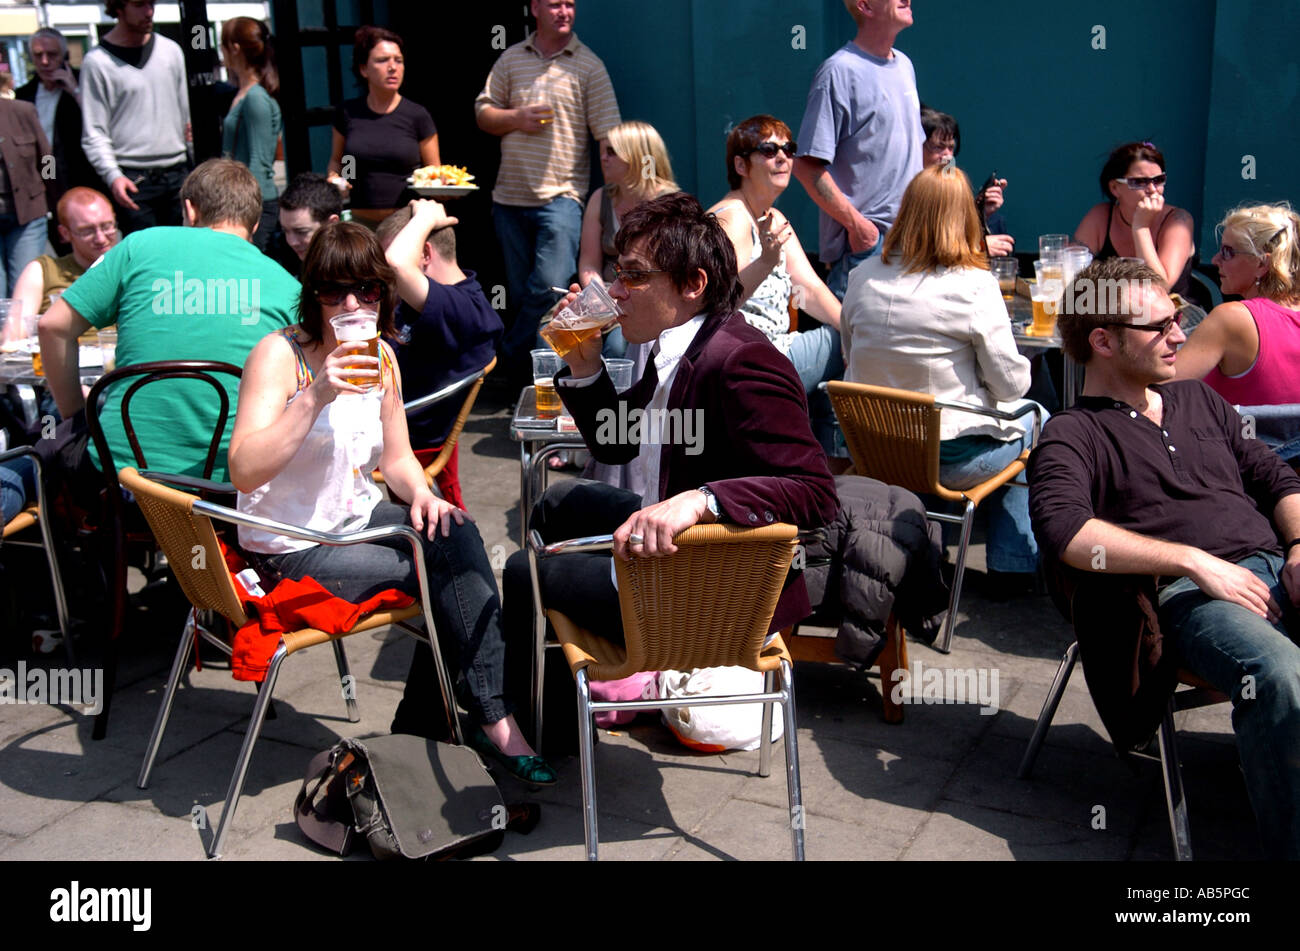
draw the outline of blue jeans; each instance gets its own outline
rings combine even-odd
[[[559,197],[540,207],[522,207],[493,204],[493,221],[506,265],[509,300],[516,317],[502,339],[501,353],[508,362],[523,362],[530,350],[540,345],[538,335],[539,319],[558,301],[558,295],[550,290],[550,286],[567,287],[575,272],[580,240],[583,208],[577,201],[567,197]]]
[[[1237,561],[1267,584],[1275,600],[1285,608],[1283,618],[1275,624],[1237,604],[1207,597],[1190,578],[1181,578],[1161,589],[1159,600],[1162,629],[1172,642],[1181,664],[1229,696],[1233,705],[1232,720],[1242,767],[1265,853],[1275,859],[1300,860],[1300,646],[1295,642],[1298,618],[1279,576],[1284,561],[1280,556],[1261,552]]]
[[[20,457],[0,465],[0,524],[8,522],[24,508],[28,500],[36,499],[35,468],[30,458]]]
[[[864,260],[880,253],[888,229],[878,224],[879,236],[875,245],[867,251],[845,254],[831,267],[827,280],[827,285],[832,292],[842,302],[846,293],[849,272]]]
[[[808,398],[809,413],[814,434],[828,455],[835,454],[837,422],[827,394],[819,391],[817,387],[823,381],[841,379],[845,373],[839,332],[827,325],[820,325],[813,330],[800,333],[792,340],[787,355],[798,373]]]
[[[986,562],[989,570],[1001,572],[1029,573],[1037,570],[1038,548],[1030,523],[1028,489],[1022,486],[1005,485],[987,498],[979,508],[988,511]],[[1025,436],[1006,442],[963,463],[940,466],[940,481],[945,487],[957,490],[973,487],[987,480],[1013,462],[1029,444],[1033,427],[1032,401],[1022,401],[1018,408],[1024,411],[1017,422],[1025,431]],[[1045,423],[1048,414],[1044,411],[1042,417]]]
[[[43,252],[47,239],[47,223],[44,217],[37,218],[21,226],[13,214],[0,215],[0,269],[0,278],[3,282],[3,291],[0,296],[8,298],[22,270]]]
[[[448,653],[454,649],[468,688],[467,708],[479,723],[494,723],[512,712],[504,697],[504,643],[500,622],[500,598],[491,565],[476,527],[471,521],[459,526],[452,522],[450,536],[422,537],[428,575],[433,621]],[[344,547],[317,546],[290,553],[256,557],[257,564],[290,579],[310,576],[332,593],[355,603],[393,587],[418,597],[418,584],[406,539],[392,539],[385,542]],[[419,646],[413,659],[399,716],[405,715],[411,723],[428,728],[410,731],[438,735],[438,685],[430,654]],[[380,502],[366,527],[409,523],[409,509],[389,502]]]

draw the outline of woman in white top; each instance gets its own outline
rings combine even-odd
[[[1002,422],[988,417],[948,410],[941,415],[940,477],[943,485],[958,490],[976,485],[1005,467],[1027,446],[1033,417],[1027,400],[1014,407],[1003,405],[1020,399],[1030,385],[1030,362],[1017,351],[1005,305],[982,248],[981,229],[966,176],[952,165],[924,168],[906,188],[895,225],[886,235],[881,255],[867,259],[851,272],[843,306],[842,325],[849,357],[845,380],[933,394],[937,399],[974,403],[993,408],[1026,410],[1016,422]],[[980,508],[990,508],[988,566],[993,573],[1028,573],[1036,571],[1037,547],[1029,522],[1027,489],[1005,486]]]
[[[791,224],[773,205],[789,185],[797,147],[787,124],[769,115],[758,115],[740,122],[728,136],[726,150],[727,176],[731,190],[708,211],[716,215],[735,248],[740,279],[746,295],[739,309],[748,323],[765,333],[772,342],[794,364],[809,397],[815,430],[824,447],[829,448],[834,419],[827,401],[816,391],[819,383],[842,376],[844,367],[839,333],[841,304],[813,269]],[[790,306],[792,301],[822,324],[813,331],[802,332],[790,330]]]
[[[466,513],[431,493],[409,444],[399,371],[390,347],[381,341],[381,358],[364,355],[365,340],[339,345],[329,319],[345,312],[376,309],[380,332],[391,332],[395,277],[371,231],[358,224],[336,222],[325,225],[314,237],[304,260],[298,325],[265,337],[251,352],[244,370],[228,458],[240,510],[322,531],[348,533],[371,527],[409,522],[421,534],[430,582],[431,610],[439,634],[453,639],[467,686],[464,703],[482,727],[472,738],[476,748],[499,759],[514,775],[534,784],[553,784],[556,774],[527,744],[504,697],[504,646],[500,626],[500,597],[479,533]],[[311,577],[336,596],[355,603],[393,588],[419,596],[408,544],[404,539],[343,547],[322,546],[240,528],[240,544],[269,579]],[[431,653],[417,649],[392,731],[436,736],[441,707]],[[386,501],[370,476],[378,465],[393,495],[409,501],[409,509]],[[363,387],[348,381],[358,377],[374,381]]]

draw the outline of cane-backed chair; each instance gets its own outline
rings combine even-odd
[[[1030,449],[998,473],[979,485],[959,491],[942,486],[939,475],[940,437],[940,413],[945,408],[1012,422],[1023,415],[968,403],[938,400],[931,394],[832,380],[827,387],[851,456],[855,473],[962,506],[961,515],[926,510],[929,519],[961,525],[961,531],[947,617],[935,646],[940,652],[949,653],[961,591],[967,552],[976,507],[983,499],[1024,472]],[[1036,444],[1041,427],[1041,412],[1034,404],[1035,422],[1030,445]]]
[[[0,464],[21,458],[30,458],[34,466],[38,498],[30,502],[0,529],[5,544],[39,548],[43,549],[48,565],[60,632],[70,663],[77,664],[76,654],[71,633],[69,611],[53,532],[51,527],[49,508],[45,498],[46,487],[42,460],[33,448],[23,446],[0,452]]]
[[[350,722],[358,722],[359,714],[349,686],[349,673],[340,640],[351,635],[392,625],[431,645],[452,738],[463,744],[459,722],[451,705],[451,682],[439,651],[431,613],[427,574],[419,536],[410,525],[385,526],[344,535],[318,532],[241,513],[163,485],[129,467],[118,473],[122,484],[135,496],[192,607],[175,656],[136,785],[145,789],[171,713],[177,687],[189,662],[196,634],[226,653],[232,653],[228,640],[202,625],[202,612],[213,612],[238,629],[248,618],[219,544],[212,520],[252,527],[324,545],[345,546],[401,535],[411,544],[421,599],[405,609],[375,611],[361,619],[351,630],[339,634],[307,628],[282,635],[263,679],[226,797],[221,819],[207,854],[217,858],[238,805],[252,752],[262,727],[282,663],[293,653],[319,644],[333,643]],[[424,619],[424,632],[409,622]],[[200,559],[194,556],[199,550],[206,554]]]
[[[538,631],[550,620],[576,682],[587,859],[598,859],[598,839],[592,714],[608,710],[645,710],[715,704],[763,703],[759,776],[770,773],[772,702],[782,703],[788,792],[794,859],[804,859],[804,842],[791,659],[779,634],[768,639],[770,624],[796,548],[798,529],[780,523],[751,530],[716,524],[692,526],[674,539],[678,552],[659,558],[614,559],[625,644],[617,645],[575,625],[558,605],[547,609],[542,602],[537,567],[538,559],[569,553],[612,549],[611,536],[598,536],[544,545],[538,532],[530,532],[528,548]],[[764,673],[764,693],[676,700],[592,701],[589,680],[618,680],[640,671],[741,666]]]

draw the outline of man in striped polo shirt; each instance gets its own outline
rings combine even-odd
[[[537,33],[505,50],[493,67],[475,106],[479,128],[502,138],[500,168],[493,193],[493,220],[506,262],[509,298],[515,317],[500,345],[506,370],[514,375],[527,376],[529,352],[536,344],[539,319],[558,299],[551,286],[567,286],[576,269],[584,203],[589,187],[589,137],[601,142],[620,117],[615,93],[602,61],[574,35],[575,0],[531,0],[531,11],[537,22]]]

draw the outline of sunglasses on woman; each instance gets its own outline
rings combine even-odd
[[[315,285],[312,290],[319,303],[329,306],[342,304],[350,293],[359,303],[372,304],[378,303],[383,297],[386,291],[386,285],[378,281],[365,281],[354,284],[326,283]]]
[[[794,158],[798,150],[797,145],[793,140],[785,143],[763,142],[747,150],[746,155],[757,152],[769,159],[774,157],[780,152],[784,152],[788,158]]]
[[[1150,177],[1123,177],[1117,178],[1114,180],[1125,185],[1132,190],[1144,190],[1147,186],[1152,185],[1159,187],[1166,185],[1167,176],[1164,172],[1158,175]]]

